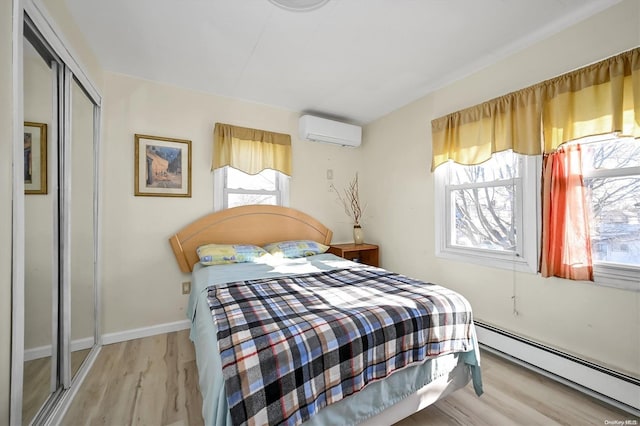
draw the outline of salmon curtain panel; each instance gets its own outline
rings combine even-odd
[[[467,165],[478,164],[488,159],[494,153],[510,149],[520,154],[535,155],[552,152],[564,142],[591,135],[614,133],[627,136],[640,137],[640,47],[561,76],[466,109],[432,120],[432,172],[438,166],[450,160]]]
[[[575,280],[584,280],[593,281],[593,269],[589,226],[588,209],[583,182],[580,144],[570,144],[559,148],[555,152],[545,155],[543,165],[542,224],[542,242],[540,271],[543,277],[553,276]]]
[[[274,169],[291,177],[291,135],[254,129],[241,127],[216,122],[214,129],[214,136],[212,170],[226,166],[230,166],[252,175],[259,173],[265,169]]]

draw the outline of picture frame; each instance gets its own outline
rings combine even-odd
[[[191,141],[187,140],[139,134],[135,134],[135,163],[134,196],[185,197],[191,197]]]
[[[24,122],[24,190],[25,194],[38,194],[43,195],[48,193],[47,166],[48,161],[47,150],[47,124],[34,122]]]

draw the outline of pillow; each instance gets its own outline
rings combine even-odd
[[[197,254],[202,265],[213,265],[235,263],[252,262],[261,257],[268,254],[265,250],[258,246],[238,244],[234,245],[224,244],[209,244],[197,247]]]
[[[314,241],[308,240],[289,240],[291,241],[273,242],[262,247],[272,255],[279,256],[286,258],[295,258],[309,256],[323,253],[327,251],[329,247]]]

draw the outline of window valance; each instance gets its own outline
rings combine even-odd
[[[544,147],[545,153],[551,153],[564,142],[588,136],[618,132],[621,136],[640,137],[640,47],[542,83],[545,91],[543,109]]]
[[[214,137],[212,170],[226,166],[230,166],[252,175],[260,172],[265,169],[272,169],[277,170],[287,175],[291,176],[291,135],[278,133],[220,123],[216,123],[214,129]]]
[[[541,132],[540,116],[541,116],[540,88],[533,87],[509,94],[475,106],[445,116],[432,121],[432,140],[433,145],[432,170],[449,160],[468,165],[481,163],[489,159],[493,153],[511,149],[522,154],[541,154],[540,136]]]
[[[564,142],[591,135],[617,132],[622,135],[640,137],[640,47],[566,74],[466,109],[432,120],[432,169],[449,160],[468,165],[480,163],[489,159],[493,153],[511,149],[518,153],[532,155],[552,152]]]

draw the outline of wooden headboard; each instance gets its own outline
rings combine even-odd
[[[207,215],[191,223],[179,231],[169,239],[172,248],[177,261],[182,272],[191,272],[194,265],[199,261],[196,250],[201,245],[209,243],[226,244],[251,244],[262,246],[271,242],[290,240],[312,240],[329,246],[332,236],[332,231],[312,217],[298,210],[283,207],[266,205],[251,205],[232,208]]]

